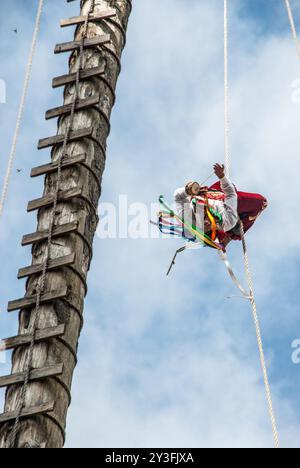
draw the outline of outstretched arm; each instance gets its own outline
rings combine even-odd
[[[217,163],[214,165],[214,169],[215,173],[220,180],[221,184],[221,188],[222,190],[225,194],[226,198],[226,202],[231,199],[237,199],[237,196],[235,188],[233,184],[229,178],[225,176],[225,166]]]
[[[225,207],[225,211],[223,215],[223,222],[225,232],[229,231],[235,227],[238,221],[238,199],[236,190],[233,184],[230,179],[226,177],[225,173],[225,169],[224,165],[215,164],[214,169],[215,173],[220,180],[221,184],[221,188],[225,195],[225,200],[224,205]]]

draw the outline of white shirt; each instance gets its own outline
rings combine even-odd
[[[236,189],[230,180],[225,176],[221,181],[221,189],[225,195],[225,201],[217,200],[209,200],[209,206],[222,216],[222,224],[218,227],[225,232],[232,230],[237,224],[239,219],[237,210],[238,206],[238,199]],[[191,198],[186,192],[185,188],[180,188],[175,191],[174,197],[177,207],[178,215],[191,225],[196,224],[197,228],[204,232],[204,225],[205,205],[197,204],[196,210]]]

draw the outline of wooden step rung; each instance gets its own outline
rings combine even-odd
[[[94,106],[99,104],[100,100],[100,94],[96,94],[96,95],[86,98],[87,99],[78,100],[75,107],[75,111],[79,111],[88,109]],[[46,120],[49,120],[53,118],[59,117],[66,114],[70,114],[72,109],[72,104],[73,103],[53,108],[47,111],[45,116]]]
[[[20,418],[22,419],[53,412],[53,411],[55,407],[55,402],[47,402],[49,403],[44,403],[38,406],[33,407],[29,408],[24,408],[21,413]],[[18,411],[16,409],[15,411],[9,412],[4,413],[0,415],[0,424],[15,420],[16,419],[18,415]]]
[[[33,200],[28,203],[27,211],[30,212],[43,208],[50,207],[54,204],[54,199],[53,195],[49,195],[38,199]],[[62,191],[59,192],[58,196],[58,200],[59,202],[63,201],[67,201],[73,199],[81,197],[82,193],[82,189],[76,187],[74,188]]]
[[[81,46],[81,40],[77,40],[79,41],[75,41],[57,44],[55,47],[54,52],[56,54],[67,52],[70,52],[79,49]],[[84,48],[90,48],[99,46],[110,42],[110,35],[108,34],[104,34],[104,35],[97,37],[86,39],[85,38],[84,44]]]
[[[30,382],[47,378],[54,377],[58,376],[62,374],[64,367],[62,363],[56,365],[35,369],[31,371],[29,379]],[[26,375],[24,371],[19,373],[13,374],[1,377],[0,378],[0,388],[2,388],[17,384],[23,384]]]
[[[106,10],[101,11],[103,12],[99,12],[92,14],[90,14],[88,18],[89,22],[95,22],[100,21],[104,19],[109,18],[116,16],[116,10],[114,9],[108,9]],[[74,17],[67,19],[61,20],[60,25],[62,28],[65,27],[76,25],[84,24],[86,20],[86,16],[76,16],[78,17]]]
[[[18,310],[29,309],[35,306],[37,301],[37,294],[9,302],[7,310],[10,312],[16,311]],[[67,297],[68,291],[67,287],[59,290],[55,290],[50,292],[47,292],[41,296],[41,304],[45,304],[56,300],[63,299]]]
[[[31,344],[32,334],[23,334],[8,338],[0,341],[0,351],[10,350],[22,346]],[[63,324],[58,326],[37,330],[35,336],[35,342],[39,342],[63,336],[65,333],[65,325]]]
[[[43,149],[56,145],[65,143],[64,142],[65,136],[63,135],[58,135],[50,137],[39,140],[38,145],[38,150]],[[90,128],[82,129],[70,132],[69,138],[68,142],[70,142],[78,140],[85,138],[89,138],[93,137],[93,127],[88,127]]]
[[[31,172],[31,177],[36,177],[57,172],[58,168],[58,163],[59,162],[55,161],[48,164],[43,165],[33,168]],[[82,154],[71,156],[67,158],[63,158],[61,162],[61,167],[64,168],[62,169],[71,167],[77,164],[83,163],[85,162],[87,157],[86,153],[82,153]]]
[[[65,267],[74,264],[75,260],[75,253],[66,256],[51,260],[48,262],[47,271],[51,271]],[[43,264],[36,264],[38,265],[34,265],[20,269],[18,273],[18,279],[22,279],[23,278],[32,276],[43,272]]]
[[[30,234],[23,236],[22,242],[22,246],[27,246],[39,242],[48,240],[49,232],[48,230],[46,231],[40,231]],[[52,234],[52,238],[56,238],[64,235],[72,233],[77,232],[78,228],[78,223],[77,221],[75,222],[67,223],[62,225],[56,226],[54,228]]]
[[[75,73],[68,74],[57,77],[53,79],[52,86],[53,88],[57,88],[63,86],[77,82],[76,81],[77,75],[76,71]],[[80,71],[80,81],[94,77],[103,75],[105,73],[106,67],[104,64],[102,66],[83,70]]]

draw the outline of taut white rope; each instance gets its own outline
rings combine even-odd
[[[240,221],[240,228],[243,247],[245,271],[249,289],[249,300],[252,307],[252,311],[261,363],[266,394],[268,406],[275,444],[275,448],[279,448],[279,437],[276,422],[275,414],[273,406],[270,386],[264,352],[261,332],[254,292],[252,275],[250,267],[249,258],[243,225]],[[228,0],[224,0],[224,68],[225,72],[224,75],[225,105],[225,159],[227,176],[230,174],[230,163],[229,140],[229,91],[228,68]]]
[[[245,269],[246,275],[247,280],[250,292],[250,300],[252,307],[252,312],[256,333],[262,369],[269,411],[272,427],[275,445],[276,448],[279,448],[279,436],[277,428],[276,419],[272,401],[271,391],[269,381],[265,357],[260,325],[254,293],[253,281],[252,276],[246,242],[244,230],[242,222],[240,222],[240,226],[243,248]]]
[[[225,162],[226,174],[229,178],[230,174],[230,166],[229,143],[229,90],[228,67],[228,0],[224,0],[224,134],[225,156]]]
[[[296,28],[293,14],[290,2],[289,0],[285,0],[285,2],[287,10],[291,28],[293,38],[295,42],[296,47],[299,59],[300,59],[300,43],[298,37]]]
[[[34,54],[35,52],[40,25],[44,1],[45,0],[39,0],[39,2],[35,24],[31,47],[25,75],[24,83],[18,112],[12,145],[8,160],[8,163],[4,179],[0,201],[0,219],[2,217],[5,202],[7,197],[9,183],[11,175],[16,152],[18,138],[22,119],[24,111],[25,103],[28,92],[31,75]]]

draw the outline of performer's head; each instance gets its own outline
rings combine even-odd
[[[188,182],[186,185],[186,193],[191,196],[199,196],[204,193],[208,191],[208,187],[204,186],[201,186],[198,182]]]

